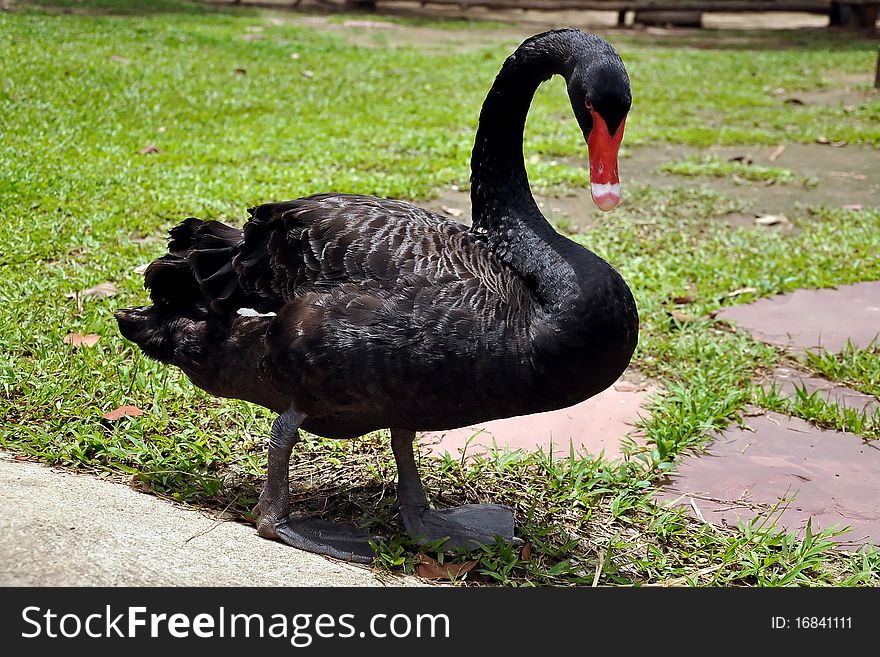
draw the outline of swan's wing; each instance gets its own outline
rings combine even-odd
[[[431,212],[400,201],[341,194],[323,194],[286,202],[265,204],[251,210],[252,217],[244,227],[244,238],[232,263],[242,289],[248,295],[258,295],[277,308],[306,293],[324,291],[342,286],[365,284],[374,289],[396,289],[419,280],[424,287],[474,279],[494,293],[507,297],[520,291],[521,283],[515,273],[508,269],[465,227],[445,220]]]
[[[507,300],[490,291],[475,278],[431,283],[420,274],[404,275],[395,287],[383,286],[373,280],[307,291],[284,305],[268,325],[266,371],[275,388],[291,392],[299,409],[315,418],[353,417],[366,424],[351,429],[351,436],[379,426],[410,426],[413,417],[432,420],[425,427],[459,416],[478,390],[494,399],[503,381],[507,392],[528,388],[521,380],[528,372],[521,364],[528,359],[528,328],[532,305],[520,298]],[[330,435],[349,434],[331,423]],[[440,400],[436,390],[449,391]],[[504,399],[492,402],[504,406]]]

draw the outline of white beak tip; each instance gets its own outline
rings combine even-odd
[[[620,183],[591,183],[591,195],[594,202],[601,210],[607,212],[615,208],[620,202]]]

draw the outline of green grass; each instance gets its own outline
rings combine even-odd
[[[103,1],[24,4],[0,15],[0,269],[5,283],[0,288],[0,446],[49,462],[109,472],[161,496],[247,515],[263,479],[270,414],[246,403],[212,398],[191,386],[178,371],[150,362],[118,335],[112,310],[146,302],[138,267],[163,253],[166,230],[186,215],[241,222],[246,206],[330,189],[420,200],[451,184],[467,187],[469,152],[480,104],[503,58],[517,44],[489,26],[466,27],[486,44],[469,50],[404,46],[360,48],[340,34],[297,25],[292,14],[279,26],[258,10],[215,10],[182,2]],[[880,211],[809,208],[789,217],[799,230],[783,233],[731,227],[714,219],[741,210],[740,201],[703,188],[691,190],[634,188],[625,205],[593,227],[579,228],[574,237],[616,265],[633,288],[643,321],[635,365],[663,385],[644,424],[647,446],[630,445],[626,461],[499,452],[466,467],[456,458],[422,468],[431,495],[438,504],[491,501],[515,506],[520,533],[532,544],[531,560],[502,546],[486,548],[468,581],[508,584],[878,585],[880,554],[868,548],[856,555],[830,548],[830,531],[796,539],[774,526],[775,516],[735,531],[714,527],[652,503],[655,488],[685,451],[703,446],[712,430],[730,425],[749,403],[778,408],[839,429],[867,426],[818,400],[788,402],[762,395],[754,375],[781,362],[779,352],[710,317],[723,306],[802,287],[823,287],[880,278]],[[880,104],[869,100],[846,112],[837,108],[785,105],[769,92],[779,86],[795,91],[823,89],[839,77],[873,71],[874,43],[815,35],[807,45],[794,34],[782,45],[749,53],[621,38],[621,49],[633,79],[636,103],[627,126],[627,145],[666,141],[683,144],[811,142],[819,131],[830,139],[880,146]],[[297,447],[291,474],[303,507],[343,520],[365,518],[384,539],[379,566],[411,571],[415,552],[392,517],[394,468],[385,434],[354,441],[307,440]],[[586,154],[559,79],[540,89],[527,125],[527,159],[535,188],[562,191],[585,184],[585,172],[553,160]],[[808,359],[806,367],[876,394],[876,360],[865,350]],[[145,409],[143,416],[106,423],[101,414],[124,403]],[[67,297],[106,280],[119,286],[112,298]],[[68,332],[100,334],[96,347],[74,349],[62,342]],[[684,323],[670,317],[674,299],[687,291],[693,298]],[[728,293],[748,286],[757,292],[730,298]],[[150,143],[160,152],[139,154]]]
[[[840,353],[824,351],[806,353],[806,363],[813,370],[830,379],[846,383],[855,389],[867,394],[880,397],[880,344],[876,337],[868,346],[862,349],[856,347],[849,341]]]
[[[730,160],[726,161],[714,155],[707,156],[691,156],[675,161],[669,162],[661,166],[660,170],[672,174],[691,177],[714,177],[770,183],[791,184],[795,183],[813,187],[817,184],[815,179],[802,177],[788,169],[756,165],[741,161]]]

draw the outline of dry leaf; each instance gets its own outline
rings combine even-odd
[[[460,209],[452,207],[442,207],[442,211],[447,214],[453,217],[457,218],[463,216],[463,211]]]
[[[301,73],[303,76],[310,79],[314,77],[314,72],[310,70],[306,69],[304,69]]]
[[[246,75],[247,73],[246,69],[244,68],[237,68],[233,71],[237,74],[240,75]]]
[[[292,52],[290,56],[291,59],[296,60],[300,58],[300,57],[299,53],[295,52]]]
[[[476,560],[470,560],[463,563],[441,563],[434,559],[422,553],[418,553],[419,561],[416,567],[416,574],[425,579],[449,579],[458,578],[473,569],[477,562]]]
[[[115,285],[109,282],[105,282],[82,291],[81,294],[86,297],[101,298],[112,297],[117,295],[118,291]]]
[[[263,40],[264,36],[260,34],[250,33],[244,34],[241,38],[248,41],[254,41]]]
[[[524,561],[530,561],[532,554],[532,546],[531,542],[526,542],[521,549],[520,559]]]
[[[120,419],[123,417],[135,417],[144,415],[144,411],[136,406],[128,405],[124,405],[103,414],[103,419],[110,421],[115,421]]]
[[[862,210],[862,205],[860,204],[845,204],[841,206],[841,208],[847,210],[858,211]]]
[[[146,263],[148,264],[144,264],[140,265],[133,270],[135,274],[142,275],[146,272],[150,265],[150,263]]]
[[[137,152],[140,154],[144,154],[161,153],[160,149],[152,143],[142,148]]]
[[[784,103],[790,105],[796,105],[801,106],[806,105],[804,101],[798,98],[794,97],[790,97],[790,98],[785,99]]]
[[[783,153],[787,147],[784,145],[779,145],[773,152],[768,159],[772,162],[776,161]]]
[[[126,64],[130,63],[130,59],[117,55],[113,54],[110,58],[110,60],[116,62]]]
[[[830,144],[830,140],[826,137],[824,135],[820,135],[816,137],[816,142],[822,144]]]
[[[273,25],[277,26],[281,26],[285,25],[285,21],[283,19],[277,18],[270,18],[268,22]]]
[[[668,312],[674,320],[682,324],[692,322],[697,320],[697,318],[693,316],[675,309]]]
[[[780,87],[775,89],[770,93],[775,96],[780,96],[785,94],[785,89]]]
[[[685,294],[683,295],[679,295],[673,298],[673,303],[680,305],[685,305],[693,303],[696,299],[690,294]]]
[[[65,335],[63,339],[64,344],[68,344],[75,348],[77,348],[81,346],[90,347],[94,346],[99,340],[101,336],[94,334],[83,335],[78,333],[70,333]]]
[[[733,291],[726,294],[726,297],[731,298],[744,294],[751,293],[755,293],[759,290],[753,287],[745,287],[743,288],[739,288]]]
[[[741,162],[748,165],[752,165],[753,161],[751,157],[747,155],[740,155],[738,156],[734,156],[728,159],[729,162]]]
[[[785,215],[768,215],[770,214],[757,217],[753,222],[757,225],[763,226],[786,225],[791,223]]]

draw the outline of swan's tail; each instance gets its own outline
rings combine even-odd
[[[193,339],[201,330],[208,313],[203,309],[192,312],[188,316],[174,310],[162,309],[156,306],[119,309],[115,314],[120,331],[125,338],[138,345],[147,356],[165,363],[180,365],[181,346],[193,343]],[[196,316],[198,312],[202,318]]]
[[[266,318],[249,316],[220,316],[210,313],[204,308],[182,312],[156,306],[121,309],[115,313],[116,318],[123,336],[138,345],[148,357],[179,367],[196,386],[216,396],[247,400],[281,412],[289,406],[289,399],[280,394],[273,386],[267,384],[263,364],[265,349]]]

